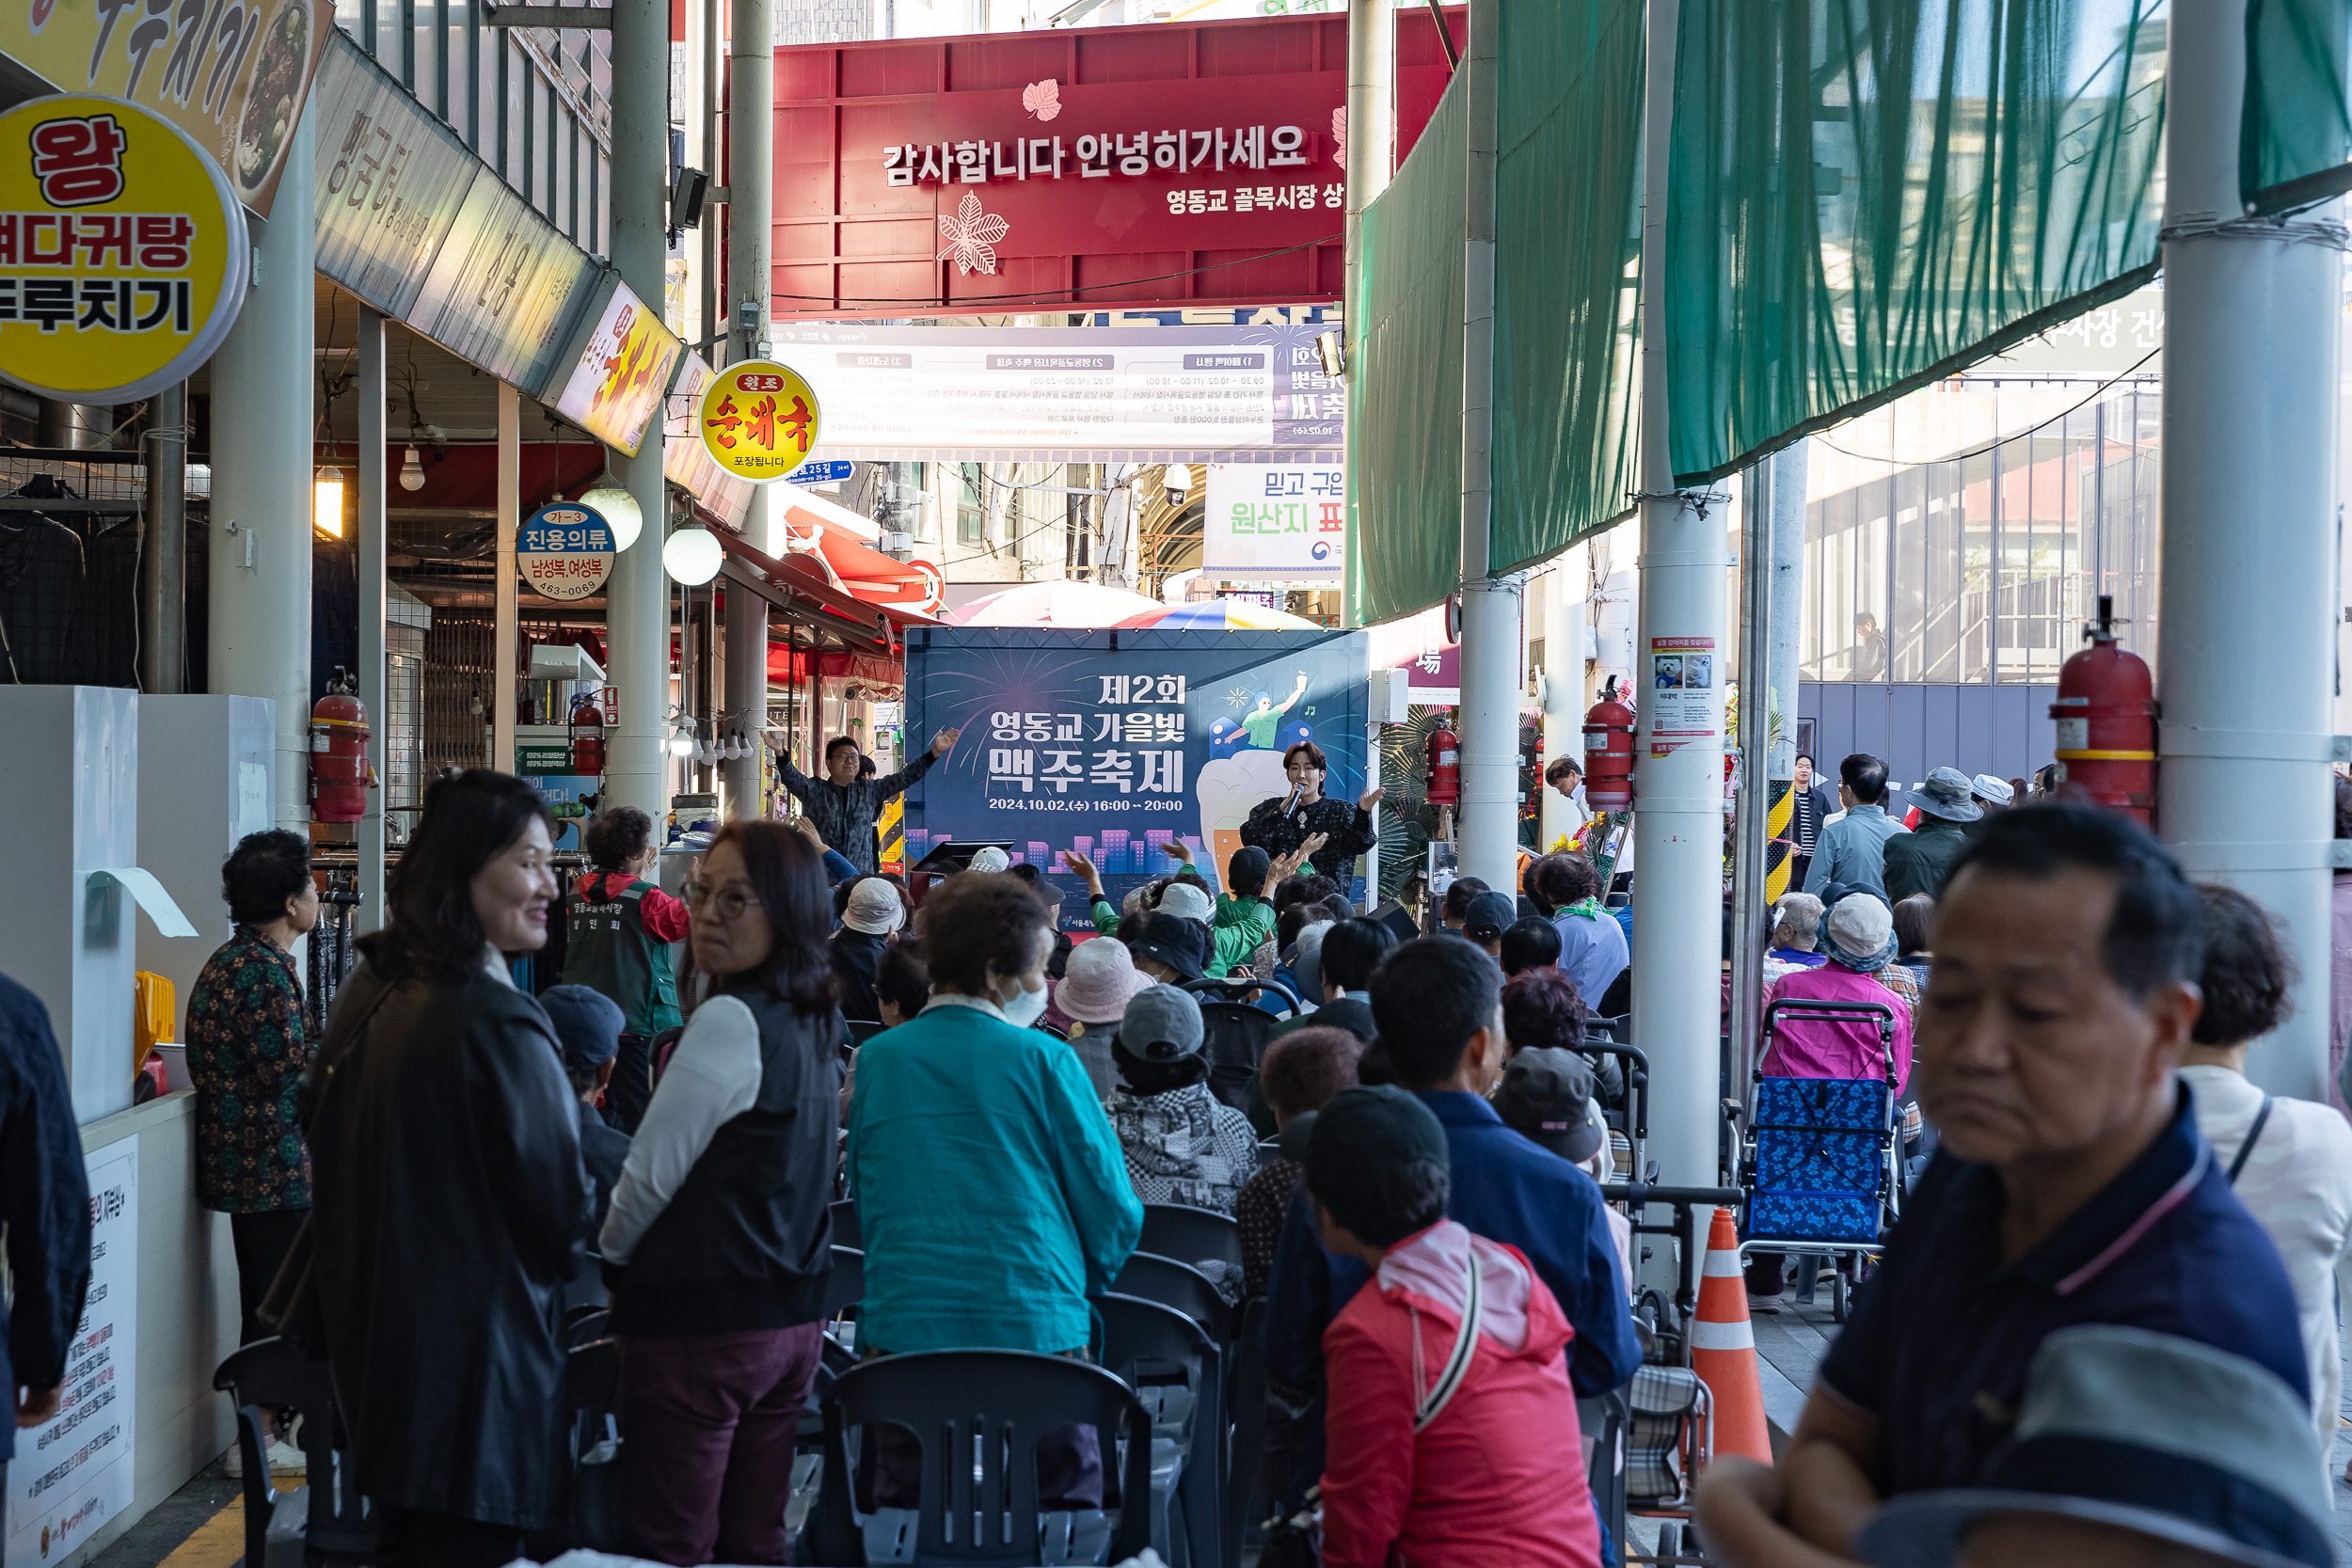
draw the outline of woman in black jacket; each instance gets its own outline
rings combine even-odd
[[[316,1073],[307,1130],[312,1157],[314,1277],[328,1356],[357,1456],[357,1485],[381,1509],[383,1567],[489,1568],[518,1556],[525,1532],[550,1524],[564,1483],[559,1286],[577,1272],[595,1212],[555,1035],[537,1002],[513,986],[502,954],[539,949],[555,893],[548,816],[528,785],[511,776],[478,768],[431,786],[419,827],[389,881],[389,928],[363,942],[366,958],[338,995]]]
[[[818,851],[781,823],[743,819],[723,829],[686,886],[694,967],[717,987],[694,1012],[645,1111],[599,1238],[623,1358],[620,1387],[626,1525],[631,1553],[670,1564],[787,1562],[784,1502],[789,1492],[796,1430],[821,1352],[841,1077],[838,983],[824,942],[831,907]]]

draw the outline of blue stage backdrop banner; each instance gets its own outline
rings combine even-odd
[[[912,749],[944,727],[961,727],[960,744],[907,796],[906,834],[910,864],[946,841],[1009,841],[1012,860],[1041,866],[1062,891],[1065,927],[1087,929],[1084,880],[1062,868],[1062,852],[1074,849],[1095,860],[1115,905],[1126,890],[1178,865],[1163,846],[1180,842],[1195,851],[1203,876],[1218,888],[1249,809],[1265,798],[1287,793],[1281,756],[1296,741],[1312,739],[1328,756],[1327,793],[1352,800],[1366,788],[1366,641],[1361,632],[1097,631],[934,627],[910,630],[907,647],[907,736]]]

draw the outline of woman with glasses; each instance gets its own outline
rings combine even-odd
[[[383,1518],[378,1562],[389,1568],[492,1568],[516,1558],[527,1533],[554,1524],[564,1489],[564,1350],[556,1335],[562,1283],[576,1275],[594,1218],[594,1192],[580,1155],[574,1099],[547,1014],[511,982],[505,956],[541,948],[555,891],[548,814],[530,787],[515,777],[478,768],[433,784],[419,825],[388,882],[388,928],[361,941],[364,959],[339,993],[314,1071],[305,1124],[312,1164],[313,1282],[337,1394],[356,1451],[356,1482]]]
[[[787,1562],[783,1500],[789,1493],[797,1424],[820,1356],[841,1077],[838,984],[825,942],[832,909],[818,851],[783,823],[742,819],[722,829],[685,890],[694,966],[713,986],[688,1023],[636,1133],[599,1240],[622,1354],[620,1387],[626,1526],[631,1553],[670,1564]]]
[[[1326,797],[1324,790],[1328,765],[1325,752],[1311,741],[1301,740],[1284,753],[1284,769],[1290,786],[1286,796],[1269,797],[1251,810],[1239,833],[1242,844],[1262,848],[1277,862],[1303,850],[1315,871],[1345,887],[1354,874],[1354,863],[1378,840],[1374,813],[1386,791],[1376,782],[1353,803]]]

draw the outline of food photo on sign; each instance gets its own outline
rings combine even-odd
[[[1073,850],[1096,863],[1115,906],[1128,890],[1179,866],[1163,846],[1179,843],[1193,851],[1202,877],[1220,889],[1250,811],[1290,793],[1282,756],[1300,740],[1313,741],[1327,755],[1326,796],[1353,802],[1366,790],[1367,642],[1362,633],[1307,632],[1081,631],[946,626],[914,629],[907,644],[907,734],[960,727],[965,737],[909,795],[905,829],[910,863],[949,841],[1009,842],[1012,861],[1038,865],[1061,892],[1064,928],[1089,931],[1084,877],[1066,868],[1061,856]]]
[[[0,114],[0,376],[37,394],[72,402],[111,404],[136,400],[184,378],[210,357],[236,318],[246,293],[250,247],[245,214],[219,166],[180,126],[126,100],[77,93],[30,100]]]

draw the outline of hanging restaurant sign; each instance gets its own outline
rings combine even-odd
[[[245,214],[219,166],[179,126],[132,102],[78,92],[32,100],[0,114],[0,376],[42,396],[99,405],[136,400],[185,377],[209,357],[233,323],[245,298],[250,251]]]
[[[556,410],[595,436],[634,458],[683,353],[683,344],[625,283],[614,280],[612,293],[594,320],[585,344],[556,400]]]
[[[405,320],[422,291],[433,261],[471,190],[477,163],[461,139],[344,36],[336,40],[318,71],[311,96],[317,140],[314,200],[315,268],[389,317]]]
[[[603,589],[615,557],[613,535],[604,516],[594,509],[576,503],[556,503],[540,509],[525,520],[517,534],[517,566],[522,578],[538,594],[551,599],[566,601],[583,598]]]
[[[792,368],[771,360],[745,360],[715,372],[697,404],[696,426],[707,452],[722,469],[756,483],[779,482],[802,465],[818,437],[821,412],[816,391]]]

